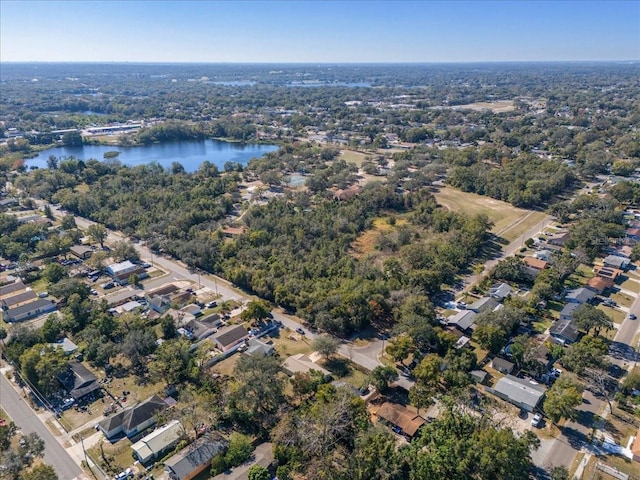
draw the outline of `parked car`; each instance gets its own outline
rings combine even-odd
[[[636,314],[632,313],[630,313],[629,316],[628,316],[630,320],[636,320],[637,318]]]
[[[207,309],[208,308],[213,308],[217,306],[217,302],[216,301],[212,301],[206,304]]]
[[[115,287],[115,286],[114,282],[107,282],[102,285],[102,288],[106,290],[106,289],[110,289]]]
[[[296,332],[301,335],[305,335],[305,331],[301,328],[299,327],[295,329]]]
[[[540,413],[536,413],[533,417],[531,421],[531,424],[532,426],[537,428],[541,426],[543,418],[541,414]]]

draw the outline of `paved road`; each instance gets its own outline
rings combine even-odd
[[[463,280],[465,284],[465,289],[468,290],[483,279],[498,262],[516,253],[519,249],[523,247],[525,241],[529,238],[534,238],[549,225],[553,221],[553,217],[549,216],[546,216],[538,223],[525,232],[519,237],[503,248],[501,254],[485,263],[483,271],[479,274],[475,274],[467,276]]]
[[[61,480],[71,480],[83,474],[82,470],[79,467],[26,402],[23,400],[3,374],[0,374],[0,403],[9,416],[21,429],[23,434],[36,433],[42,438],[45,443],[45,451],[44,462],[52,466]]]

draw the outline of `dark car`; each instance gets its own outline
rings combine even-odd
[[[299,334],[301,335],[305,335],[305,331],[302,328],[298,327],[295,331]]]

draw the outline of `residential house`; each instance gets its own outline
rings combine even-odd
[[[5,210],[11,207],[18,206],[20,201],[16,198],[12,197],[9,197],[7,198],[0,199],[0,210]]]
[[[5,309],[14,308],[17,306],[23,305],[32,301],[38,297],[33,290],[28,289],[24,291],[19,293],[17,292],[11,295],[7,295],[4,299],[0,300],[0,307]]]
[[[79,258],[85,260],[90,258],[94,251],[93,249],[88,246],[84,245],[75,245],[70,248],[70,253]]]
[[[268,343],[263,342],[257,338],[251,338],[248,342],[248,347],[244,354],[250,355],[267,356],[271,355],[275,353],[275,349],[273,345]]]
[[[183,436],[184,432],[184,428],[178,420],[174,420],[161,427],[156,429],[131,446],[134,457],[144,465],[150,464],[160,459],[166,453],[173,449]]]
[[[617,278],[623,274],[622,270],[615,268],[603,266],[594,266],[594,271],[597,276],[604,278],[610,279],[615,282]]]
[[[469,372],[469,374],[474,382],[480,384],[484,384],[486,380],[488,373],[483,370],[473,370]]]
[[[146,298],[149,308],[154,311],[160,314],[164,314],[170,308],[171,304],[170,300],[166,296],[154,294],[152,295],[147,295]]]
[[[502,283],[497,286],[490,288],[489,295],[494,298],[501,301],[511,294],[512,290],[511,286],[505,283]]]
[[[136,300],[132,300],[120,306],[121,311],[124,313],[131,313],[140,312],[144,310],[145,308],[143,305]]]
[[[486,389],[499,397],[528,412],[534,411],[544,396],[547,389],[541,385],[526,379],[521,379],[511,375],[507,375],[498,381],[493,389]]]
[[[569,344],[573,343],[577,340],[579,336],[579,332],[572,319],[560,319],[551,326],[549,330],[550,335],[557,340],[560,344]]]
[[[56,310],[56,304],[50,300],[39,298],[31,302],[13,308],[9,308],[6,310],[1,310],[3,320],[8,323],[13,323],[27,320]]]
[[[348,200],[356,196],[360,190],[360,186],[356,184],[346,189],[340,189],[335,192],[334,196],[334,200],[341,201]]]
[[[640,228],[636,227],[632,227],[632,228],[627,229],[626,234],[627,237],[635,242],[640,241]]]
[[[487,311],[493,311],[498,307],[499,303],[495,298],[489,297],[482,297],[467,307],[467,309],[473,312],[477,313],[481,313]]]
[[[24,284],[20,279],[12,283],[9,283],[1,287],[0,288],[0,299],[3,299],[13,294],[18,291],[23,290],[27,287]]]
[[[69,361],[67,370],[58,376],[59,382],[72,398],[79,402],[87,398],[97,395],[100,390],[100,386],[95,375],[91,372],[82,364],[76,361]]]
[[[566,245],[566,244],[570,239],[570,233],[565,231],[559,232],[551,236],[547,240],[548,244],[562,247]]]
[[[64,338],[55,342],[50,344],[52,346],[55,348],[61,348],[65,354],[68,356],[77,351],[78,348],[76,344],[69,339],[68,337],[64,337]]]
[[[316,364],[316,361],[319,360],[319,356],[313,355],[297,354],[289,357],[283,362],[283,369],[291,375],[298,373],[310,373],[314,370],[323,374],[327,378],[331,377],[331,372]]]
[[[166,472],[171,480],[191,480],[199,474],[210,467],[212,459],[216,456],[226,451],[229,442],[220,435],[216,433],[209,433],[194,442],[164,462]]]
[[[212,324],[204,322],[198,319],[193,319],[186,323],[183,328],[190,332],[193,338],[197,341],[199,341],[209,337],[218,331]]]
[[[414,437],[422,426],[426,423],[425,419],[406,407],[402,405],[389,402],[384,402],[376,412],[376,416],[384,423],[391,425],[397,433],[401,433],[410,439]]]
[[[570,303],[584,304],[590,302],[596,295],[596,293],[589,289],[583,287],[571,290],[565,295],[565,300]]]
[[[249,338],[249,333],[243,325],[235,325],[234,326],[230,326],[218,332],[213,338],[214,343],[219,350],[226,352],[245,340]]]
[[[456,328],[462,332],[467,333],[471,331],[475,328],[475,318],[477,315],[474,311],[468,310],[462,310],[447,319],[447,324]]]
[[[542,249],[535,252],[534,251],[533,257],[544,261],[549,262],[553,254],[552,250],[546,249]]]
[[[106,267],[107,273],[112,276],[114,281],[122,285],[126,285],[131,275],[137,275],[142,278],[147,275],[146,269],[140,265],[133,264],[132,262],[127,260],[123,262],[112,264]]]
[[[225,226],[222,231],[223,235],[228,238],[232,238],[237,237],[245,233],[245,231],[246,231],[244,227],[237,227]]]
[[[580,308],[581,304],[575,303],[569,303],[565,305],[560,313],[560,320],[572,320],[574,312],[579,308]]]
[[[515,364],[507,360],[500,357],[495,357],[492,361],[492,368],[505,375],[509,374],[514,370]]]
[[[608,278],[598,276],[594,276],[587,281],[586,287],[597,294],[603,294],[606,290],[611,289],[614,285],[614,281]]]
[[[535,278],[543,269],[547,268],[548,264],[546,261],[536,258],[529,256],[527,256],[522,259],[525,269],[527,273],[531,278]]]
[[[625,257],[614,255],[609,255],[602,260],[605,266],[611,267],[623,270],[626,270],[630,263],[630,259]]]
[[[114,415],[106,418],[98,423],[98,427],[103,433],[107,439],[111,440],[123,434],[128,437],[132,437],[152,426],[156,423],[156,418],[155,414],[167,408],[167,403],[155,394],[145,401],[136,405],[129,407]]]
[[[181,308],[180,311],[182,311],[190,314],[194,316],[195,317],[201,316],[202,315],[202,311],[201,307],[196,304],[192,303]]]

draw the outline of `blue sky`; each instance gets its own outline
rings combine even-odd
[[[337,1],[228,1],[112,0],[62,1],[0,0],[0,61],[215,62],[419,62],[640,60],[640,0],[617,1],[523,0],[499,1]]]

